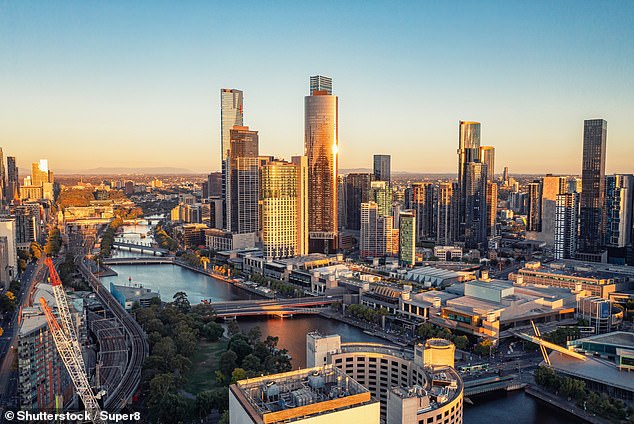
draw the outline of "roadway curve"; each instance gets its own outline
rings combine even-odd
[[[111,412],[118,412],[128,403],[140,385],[142,365],[145,359],[149,354],[149,347],[145,333],[142,328],[137,322],[114,298],[110,293],[99,281],[84,262],[82,257],[77,259],[79,270],[89,283],[104,307],[109,309],[121,324],[128,341],[128,360],[121,379],[117,387],[108,394],[104,403],[104,410]]]

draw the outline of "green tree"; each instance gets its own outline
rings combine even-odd
[[[466,350],[469,346],[469,340],[466,336],[462,335],[458,336],[453,337],[453,342],[458,350]]]
[[[260,371],[262,366],[259,357],[253,354],[248,354],[242,362],[242,368],[249,372],[253,373],[251,375],[256,375]]]
[[[247,378],[247,374],[245,370],[241,368],[235,368],[232,373],[231,378],[231,384],[235,384],[238,381],[243,380]]]
[[[224,334],[224,330],[222,326],[215,322],[211,321],[204,325],[201,334],[203,337],[210,341],[217,341]]]
[[[227,377],[231,376],[232,372],[237,366],[237,359],[238,357],[236,353],[231,350],[227,350],[227,351],[223,353],[220,357],[219,364],[219,368],[222,373]]]
[[[191,305],[185,292],[180,291],[175,293],[173,297],[173,304],[179,311],[183,313],[187,313],[191,311]]]

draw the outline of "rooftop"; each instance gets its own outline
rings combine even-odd
[[[294,371],[252,379],[242,380],[231,386],[231,391],[250,413],[266,423],[287,422],[296,418],[322,414],[337,410],[377,401],[372,399],[369,391],[336,367],[329,365],[323,367],[319,367]],[[319,404],[318,408],[307,406]]]
[[[619,371],[613,363],[592,357],[587,357],[587,360],[581,361],[557,352],[553,351],[549,356],[553,368],[568,375],[585,379],[616,387],[633,392],[634,392],[634,380],[630,372]]]
[[[634,334],[629,332],[618,331],[609,333],[596,335],[583,338],[574,341],[578,343],[585,342],[592,342],[613,345],[625,348],[634,349]]]

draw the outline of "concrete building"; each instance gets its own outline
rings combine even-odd
[[[560,194],[556,196],[554,236],[554,259],[569,259],[574,258],[578,246],[579,208],[579,194],[575,192],[572,193]]]
[[[634,232],[634,175],[617,174],[605,177],[605,212],[606,216],[605,227],[605,244],[608,248],[610,262],[622,264],[634,262],[631,258],[632,253],[628,254],[629,249],[631,252],[632,236]]]
[[[398,229],[393,229],[393,220],[392,216],[382,216],[380,212],[379,207],[375,202],[371,202],[361,204],[361,225],[359,249],[361,258],[379,258],[385,256],[393,256],[398,254],[398,237],[394,244],[395,235],[398,234]]]
[[[160,299],[160,294],[157,292],[153,292],[150,288],[145,288],[141,285],[129,286],[116,285],[111,282],[110,285],[110,291],[113,296],[126,310],[130,311],[137,302],[142,307],[147,307],[151,305],[153,299]]]
[[[406,211],[401,211],[399,215],[399,231],[398,229],[399,239],[398,248],[399,262],[404,266],[413,267],[416,262],[416,214],[411,209]]]
[[[447,355],[429,353],[425,356],[424,351],[432,348],[433,342],[427,346],[417,345],[414,350],[375,343],[343,343],[335,350],[339,335],[322,335],[318,333],[308,333],[307,336],[307,360],[319,366],[331,364],[342,370],[368,389],[381,405],[381,418],[389,423],[407,424],[412,423],[429,423],[440,424],[447,420],[452,423],[462,423],[463,398],[463,384],[459,374],[452,368],[453,358],[447,364],[443,359],[449,360]],[[308,347],[315,343],[326,343],[324,339],[333,338],[333,343],[328,342],[329,350],[324,361],[323,353]],[[417,399],[412,400],[410,390],[416,390]],[[308,358],[314,351],[321,355],[312,359]],[[393,388],[404,388],[403,392],[392,392]],[[416,408],[412,404],[424,404],[425,408]]]
[[[243,380],[231,385],[229,389],[229,424],[272,424],[279,423],[334,424],[348,424],[352,422],[379,424],[379,402],[371,396],[371,392],[338,368],[330,365],[317,367]]]
[[[17,246],[16,239],[16,223],[14,219],[0,218],[0,286],[3,286],[6,290],[13,279],[17,278],[18,268]]]
[[[433,249],[433,255],[438,259],[436,260],[444,262],[447,261],[459,260],[463,257],[463,252],[462,248],[455,246],[435,246]]]
[[[390,187],[386,181],[370,181],[370,192],[369,197],[371,201],[375,202],[378,206],[378,212],[380,216],[393,216],[392,211],[392,206],[393,200],[392,191]]]

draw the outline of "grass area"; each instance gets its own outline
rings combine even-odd
[[[186,382],[183,389],[188,392],[195,395],[200,392],[218,387],[215,376],[215,371],[219,369],[219,357],[227,350],[228,340],[222,339],[216,342],[209,342],[203,341],[199,342],[197,349],[192,358],[192,367],[185,375]]]

